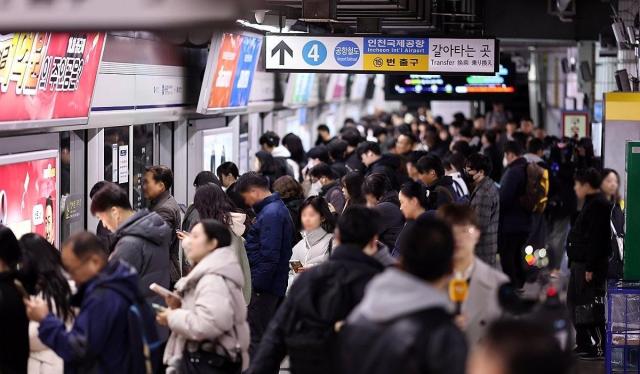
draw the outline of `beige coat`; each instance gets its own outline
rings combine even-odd
[[[244,277],[235,251],[230,247],[223,247],[215,250],[199,262],[186,277],[181,278],[177,283],[175,288],[182,298],[182,307],[172,312],[168,319],[168,325],[172,332],[166,347],[164,355],[164,364],[175,363],[182,355],[186,341],[214,341],[219,343],[230,355],[234,356],[238,350],[242,356],[244,371],[248,367],[249,327],[247,321],[247,309],[242,290],[244,283]]]
[[[465,331],[468,343],[472,345],[476,344],[485,334],[490,323],[502,316],[503,311],[499,304],[498,297],[498,291],[500,286],[509,281],[508,277],[503,273],[493,268],[478,258],[476,258],[470,281],[468,297],[462,305],[462,314],[467,318]]]
[[[28,374],[54,374],[63,373],[64,369],[64,361],[52,350],[41,342],[38,336],[38,331],[39,323],[34,321],[29,321],[29,337],[30,353],[28,361]],[[52,307],[52,312],[56,314],[56,307],[55,302],[51,299]],[[42,298],[42,293],[38,295]]]

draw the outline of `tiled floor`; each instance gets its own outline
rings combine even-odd
[[[598,361],[594,362],[578,360],[576,368],[575,374],[601,374],[605,373],[605,368],[604,361]]]

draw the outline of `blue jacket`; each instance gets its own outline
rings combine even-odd
[[[287,287],[289,268],[289,263],[292,253],[293,224],[289,211],[281,199],[279,193],[275,193],[253,206],[257,215],[255,223],[251,227],[247,235],[245,246],[250,265],[252,278],[252,286],[256,293],[264,292],[278,296],[284,296]]]
[[[118,292],[111,288],[115,288],[124,293],[132,296],[139,293],[138,278],[135,269],[123,262],[109,263],[106,268],[94,278],[82,286],[72,300],[75,305],[79,302],[80,310],[70,331],[66,331],[64,323],[51,313],[41,322],[38,331],[40,340],[65,361],[65,373],[133,373],[140,363],[133,363],[128,327],[128,310],[130,303]]]
[[[500,189],[499,193],[500,197],[499,230],[499,234],[522,234],[529,233],[531,229],[532,213],[526,210],[520,203],[520,197],[526,193],[527,175],[526,171],[527,161],[524,157],[520,157],[507,166],[500,182]]]

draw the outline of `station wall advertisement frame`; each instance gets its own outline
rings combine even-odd
[[[11,228],[17,238],[31,232],[39,234],[56,247],[58,243],[59,211],[59,154],[57,150],[39,151],[0,156],[0,208],[0,223]]]
[[[54,32],[21,32],[23,33],[0,34],[0,129],[13,129],[59,125],[78,124],[85,122],[88,116],[98,70],[104,46],[106,34],[97,32],[76,32],[70,33]]]
[[[218,166],[227,161],[231,161],[237,164],[239,163],[239,135],[238,128],[234,126],[228,126],[220,128],[205,130],[202,131],[202,154],[203,170],[208,170],[215,174]]]
[[[215,34],[212,38],[197,108],[197,112],[203,114],[215,114],[230,108],[239,110],[247,108],[257,64],[261,53],[263,36],[257,34],[246,32],[230,33],[226,32],[219,34]]]

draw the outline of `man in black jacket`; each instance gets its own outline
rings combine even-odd
[[[531,229],[532,219],[532,213],[524,208],[520,202],[520,198],[526,193],[527,175],[527,160],[522,156],[523,152],[522,146],[515,141],[508,141],[504,148],[504,157],[507,164],[500,182],[500,206],[498,240],[498,250],[503,271],[509,276],[513,284],[517,287],[522,287],[525,281],[524,260],[524,250]]]
[[[610,218],[611,206],[608,200],[599,190],[601,183],[601,174],[595,169],[592,168],[576,172],[574,189],[579,200],[584,200],[584,205],[576,219],[569,234],[567,252],[571,270],[568,293],[568,303],[573,311],[572,315],[576,317],[576,306],[592,304],[594,298],[604,296],[605,285],[607,273],[608,261],[611,250],[611,241]],[[605,322],[604,309],[601,314],[594,317],[597,322],[592,324],[586,324],[574,321],[576,332],[576,350],[583,358],[594,359],[603,357],[603,342],[605,330]]]
[[[359,145],[357,150],[366,169],[365,176],[366,176],[376,173],[381,173],[386,175],[391,183],[392,189],[398,191],[404,182],[408,180],[406,173],[403,173],[401,169],[403,167],[402,162],[399,156],[390,153],[382,154],[380,146],[378,143],[368,141]]]
[[[325,199],[334,209],[337,214],[341,213],[345,204],[345,198],[335,172],[328,164],[322,163],[314,166],[310,171],[312,182],[318,181],[322,185],[319,195]]]
[[[400,239],[401,262],[400,269],[390,268],[370,282],[363,299],[348,318],[340,333],[341,372],[352,374],[385,374],[390,373],[419,374],[461,374],[465,373],[467,348],[465,337],[455,324],[450,312],[451,306],[446,292],[452,272],[454,241],[451,230],[445,223],[434,218],[424,216],[406,226],[406,234]]]
[[[443,205],[456,202],[458,196],[454,189],[452,177],[445,175],[445,171],[441,159],[434,155],[427,155],[419,159],[415,165],[418,173],[419,180],[426,185],[427,189],[435,195],[430,196],[430,210],[435,210]]]
[[[328,261],[301,274],[291,287],[287,298],[268,327],[249,372],[253,374],[263,373],[268,374],[277,373],[282,359],[289,354],[292,373],[311,374],[335,373],[338,356],[335,332],[336,323],[345,319],[364,294],[365,287],[371,278],[383,270],[383,265],[373,257],[376,253],[377,223],[380,217],[372,210],[359,206],[355,206],[346,210],[339,220],[334,241],[335,246]]]

